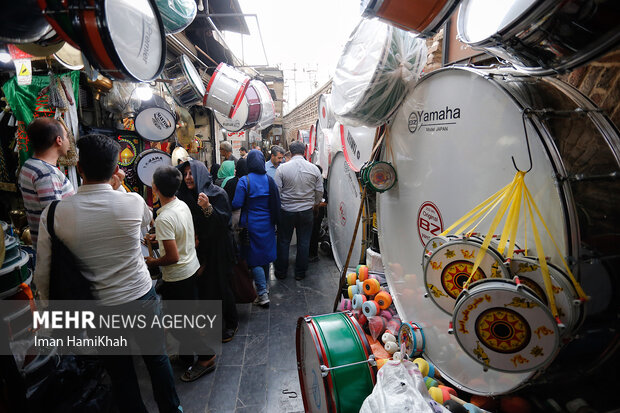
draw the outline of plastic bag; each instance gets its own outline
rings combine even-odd
[[[331,100],[336,118],[343,123],[354,126],[363,125],[373,127],[381,126],[399,107],[408,91],[415,85],[427,60],[427,49],[425,40],[417,37],[413,34],[388,25],[376,19],[368,20],[363,19],[358,25],[349,38],[338,63],[333,79]]]
[[[390,360],[377,372],[377,382],[372,393],[365,399],[359,413],[392,412],[448,413],[450,412],[431,398],[417,365],[409,361],[398,361]]]

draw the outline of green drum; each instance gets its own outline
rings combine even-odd
[[[0,269],[0,299],[14,294],[19,290],[19,285],[29,279],[30,275],[30,271],[28,267],[29,255],[24,251],[20,251],[20,258],[11,263],[4,265]]]
[[[367,396],[372,392],[376,378],[376,367],[370,365],[368,361],[372,355],[371,348],[362,329],[350,312],[339,313],[325,315],[300,317],[297,324],[296,343],[298,371],[305,412],[358,412]]]

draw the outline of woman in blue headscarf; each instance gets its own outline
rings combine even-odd
[[[239,226],[247,229],[249,234],[249,246],[242,245],[242,253],[251,269],[253,274],[258,296],[255,303],[266,308],[269,304],[267,285],[269,273],[269,266],[276,258],[276,245],[275,226],[277,222],[280,208],[280,201],[279,192],[274,180],[266,174],[264,156],[260,150],[251,150],[247,156],[248,175],[239,178],[232,205],[233,209],[242,208]]]

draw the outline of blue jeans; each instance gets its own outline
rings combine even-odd
[[[140,334],[133,336],[139,347],[142,347],[144,341],[161,343],[159,355],[142,355],[150,376],[153,392],[160,413],[175,413],[181,411],[179,398],[176,392],[171,364],[166,353],[163,330],[153,329],[150,335],[147,330],[141,330]],[[106,370],[110,376],[114,398],[119,412],[144,413],[148,412],[142,400],[133,361],[131,355],[120,355],[118,356],[102,356]],[[146,302],[144,306],[150,314],[161,316],[162,312],[161,304],[153,287],[148,293],[138,299]]]
[[[296,212],[281,211],[278,223],[277,242],[277,259],[275,263],[275,271],[281,274],[286,275],[288,267],[289,255],[289,249],[293,231],[296,230],[297,242],[297,251],[295,267],[295,275],[305,276],[306,271],[308,267],[308,257],[313,221],[313,208],[304,211]]]
[[[257,293],[259,296],[263,294],[267,293],[267,287],[269,275],[269,264],[262,266],[256,266],[251,268],[251,269],[256,287]]]

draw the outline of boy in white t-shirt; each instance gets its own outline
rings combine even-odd
[[[162,295],[165,300],[198,300],[198,288],[195,274],[200,267],[195,248],[195,237],[192,216],[189,207],[175,196],[182,180],[182,175],[177,169],[171,166],[160,166],[153,175],[152,191],[159,199],[162,205],[155,220],[156,234],[156,239],[160,244],[161,258],[146,257],[146,262],[149,267],[160,266],[164,283],[162,289]],[[198,355],[198,360],[189,367],[181,377],[181,381],[193,381],[205,374],[215,369],[215,355]],[[183,344],[185,340],[204,342],[203,338],[194,330],[187,330],[183,337],[178,337],[181,342],[181,354],[183,354]],[[209,347],[205,344],[205,350]]]

